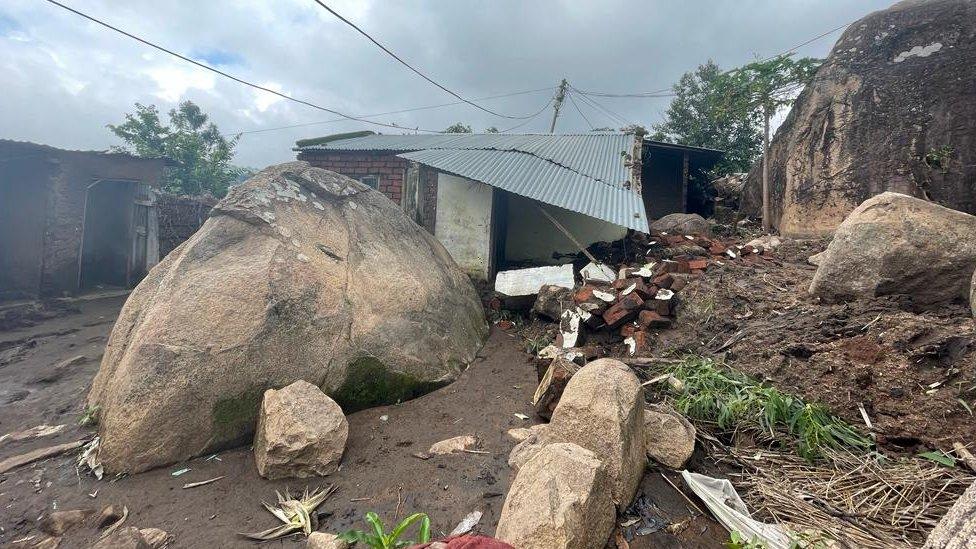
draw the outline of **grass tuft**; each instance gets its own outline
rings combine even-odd
[[[714,423],[723,431],[749,429],[760,432],[772,440],[783,441],[785,434],[796,440],[798,455],[810,460],[820,457],[825,448],[867,453],[873,446],[873,441],[833,414],[821,405],[805,403],[800,399],[763,384],[741,373],[720,366],[710,359],[692,356],[679,363],[669,366],[668,373],[681,381],[680,390],[670,386],[668,391],[676,409],[693,419]]]

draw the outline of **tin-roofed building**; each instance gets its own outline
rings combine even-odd
[[[585,246],[596,242],[619,240],[630,230],[647,232],[650,219],[686,210],[688,174],[695,169],[707,169],[719,159],[722,152],[641,140],[627,133],[549,134],[529,135],[495,134],[380,135],[360,132],[298,142],[298,159],[357,179],[383,193],[439,239],[462,268],[477,278],[491,279],[496,271],[519,266],[563,263],[562,256],[579,252],[565,231]]]

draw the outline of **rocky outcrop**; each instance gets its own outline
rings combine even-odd
[[[605,466],[593,452],[571,443],[554,443],[546,446],[523,466],[513,481],[499,519],[495,537],[521,549],[602,549],[606,543],[614,523],[615,514],[610,485]]]
[[[260,410],[253,448],[257,470],[262,477],[273,480],[287,478],[304,478],[327,475],[336,471],[344,451],[348,434],[348,423],[340,407],[317,387],[307,382],[299,380],[280,390],[269,389],[265,393]]]
[[[691,457],[695,449],[696,429],[686,418],[668,406],[657,404],[647,406],[644,412],[646,443],[645,449],[648,456],[663,465],[672,469],[681,469]]]
[[[833,239],[821,257],[809,291],[828,303],[893,294],[911,295],[915,308],[928,309],[954,300],[965,302],[971,289],[971,277],[976,265],[976,217],[929,202],[897,193],[887,192],[867,200],[855,209],[837,229]]]
[[[644,394],[640,382],[630,368],[615,359],[599,359],[584,366],[570,379],[555,409],[546,435],[553,439],[572,442],[592,451],[606,464],[607,472],[611,479],[613,497],[620,510],[626,509],[633,499],[645,469]]]
[[[773,224],[783,235],[808,237],[829,234],[859,203],[883,191],[893,191],[931,200],[954,209],[976,214],[976,65],[976,4],[970,0],[909,0],[871,14],[850,26],[837,42],[823,66],[799,97],[772,141],[769,157]],[[761,214],[761,163],[757,163],[750,172],[743,198],[743,212],[755,218]]]
[[[970,297],[970,306],[974,317],[976,317],[976,272],[974,272],[971,282]]]
[[[87,403],[99,410],[102,462],[107,470],[136,472],[251,441],[263,392],[302,379],[319,387],[347,411],[412,398],[454,380],[479,349],[487,332],[480,301],[472,285],[438,241],[406,217],[399,207],[377,192],[352,179],[298,161],[270,167],[234,189],[213,210],[203,227],[156,266],[131,294],[117,319]]]
[[[974,482],[957,500],[932,531],[929,535],[923,549],[966,549],[976,546],[976,482]]]
[[[651,232],[661,232],[670,234],[689,235],[709,235],[711,231],[711,223],[698,214],[677,213],[673,213],[664,216],[654,221],[650,225]]]

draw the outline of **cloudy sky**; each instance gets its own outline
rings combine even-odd
[[[429,1],[325,0],[332,7],[439,82],[471,99],[546,88],[543,90],[479,102],[497,112],[520,117],[538,112],[552,96],[552,89],[563,77],[580,90],[631,94],[669,87],[680,75],[710,58],[727,68],[782,51],[890,4],[891,0],[698,0],[694,1],[652,0],[435,0]],[[239,84],[176,59],[85,20],[43,0],[1,0],[0,5],[0,138],[28,140],[74,149],[103,149],[118,143],[104,125],[121,121],[137,101],[167,110],[186,98],[202,106],[225,133],[245,132],[239,144],[237,163],[255,168],[294,158],[291,148],[296,139],[360,129],[398,132],[353,121],[312,124],[337,117]],[[310,0],[60,0],[66,4],[175,51],[282,93],[350,114],[369,115],[457,101],[402,66]],[[620,126],[619,119],[648,125],[660,120],[667,98],[595,98],[600,105],[566,102],[556,131],[587,131],[593,126]],[[375,121],[439,130],[459,120],[479,131],[491,126],[505,130],[526,121],[496,117],[464,104],[375,117]],[[801,55],[826,56],[839,31],[798,50]],[[513,131],[532,133],[548,130],[550,109]]]

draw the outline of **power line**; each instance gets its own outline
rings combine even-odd
[[[606,107],[592,98],[584,95],[579,95],[580,100],[605,114],[610,119],[613,124],[619,124],[623,126],[626,126],[634,123]],[[576,91],[576,88],[571,88],[575,91]]]
[[[420,131],[430,133],[444,133],[442,131],[417,128],[409,128],[393,124],[372,121],[364,118],[350,115],[304,100],[292,97],[274,90],[248,81],[187,57],[109,24],[59,2],[55,0],[45,0],[48,2],[97,24],[165,53],[239,83],[277,96],[286,100],[294,102],[348,119],[379,126],[398,129]]]
[[[344,17],[324,3],[322,0],[314,0],[317,4],[343,22],[354,29],[369,40],[383,51],[392,57],[397,61],[430,83],[453,96],[463,102],[479,109],[485,112],[502,118],[523,120],[527,119],[531,119],[534,115],[520,116],[510,115],[499,113],[481,106],[465,98],[459,94],[439,83],[408,63],[395,53],[379,42],[358,26]]]
[[[345,118],[336,118],[334,119],[276,127],[232,132],[231,135],[244,135],[268,132],[330,123],[345,121]],[[357,115],[362,118],[371,118],[381,116],[426,110],[464,104],[463,100],[454,102],[410,108],[365,115]],[[496,99],[541,92],[553,90],[555,88],[549,87],[527,90],[505,94],[481,97],[475,100],[485,100]]]
[[[589,120],[580,108],[578,104],[573,96],[573,91],[569,95],[570,100],[573,105],[582,118],[590,128],[592,131],[595,127]]]
[[[529,123],[545,111],[552,105],[556,98],[551,98],[540,110],[535,113],[528,119],[512,127],[501,130],[500,129],[500,133],[507,133],[511,131],[522,127]]]

